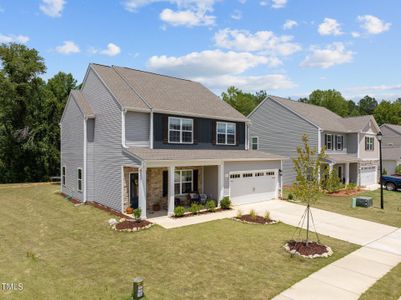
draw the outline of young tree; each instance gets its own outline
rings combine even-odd
[[[320,177],[325,175],[321,173],[321,166],[326,156],[324,147],[318,154],[316,147],[312,148],[309,143],[308,136],[306,135],[302,136],[303,147],[299,146],[297,148],[297,158],[293,158],[294,168],[296,172],[296,180],[293,186],[293,191],[296,198],[297,199],[307,204],[307,207],[304,215],[301,220],[302,222],[305,217],[307,222],[306,231],[306,243],[310,242],[309,241],[310,221],[312,217],[310,206],[318,200],[320,196]]]

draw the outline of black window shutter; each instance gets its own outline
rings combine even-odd
[[[216,122],[215,120],[211,120],[211,140],[213,145],[216,145]]]
[[[375,143],[374,142],[374,138],[371,138],[372,142],[372,151],[374,151],[374,147]]]
[[[243,128],[245,128],[245,126],[240,126],[239,127],[240,123],[235,123],[236,140],[236,145],[239,145],[240,143],[240,130]],[[240,124],[243,125],[244,125],[244,123]]]
[[[194,119],[193,122],[193,142],[194,144],[198,144],[199,140],[199,128],[198,123],[199,125],[199,121],[198,119]]]
[[[199,171],[200,170],[197,169],[193,170],[193,188],[194,192],[198,192],[199,188],[198,190],[198,177]]]
[[[168,195],[168,171],[163,171],[163,175],[162,188],[162,196],[165,197]]]
[[[162,119],[163,135],[163,143],[166,144],[168,143],[168,117],[167,115],[163,115]]]
[[[365,151],[368,150],[368,141],[366,136],[365,139]]]

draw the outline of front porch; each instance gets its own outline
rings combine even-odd
[[[191,206],[191,200],[188,193],[205,194],[210,199],[214,200],[218,203],[223,198],[224,188],[224,168],[223,164],[217,165],[200,165],[192,164],[187,166],[184,165],[144,167],[128,166],[123,166],[122,174],[123,173],[122,201],[123,213],[129,207],[142,209],[142,218],[152,218],[173,215],[175,206]]]

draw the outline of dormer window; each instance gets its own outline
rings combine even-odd
[[[193,119],[184,118],[170,117],[168,119],[168,142],[171,143],[192,144],[193,142]]]
[[[236,143],[236,125],[235,123],[221,122],[217,122],[216,125],[216,132],[217,138],[216,140],[218,145],[235,145]]]

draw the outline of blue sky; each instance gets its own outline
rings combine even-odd
[[[44,58],[48,67],[46,79],[59,71],[70,72],[81,82],[89,62],[120,65],[188,78],[201,82],[218,94],[229,86],[234,85],[247,91],[266,90],[270,94],[294,98],[307,95],[315,89],[336,88],[349,98],[357,99],[367,94],[381,98],[392,99],[401,97],[401,17],[401,1],[393,0],[380,1],[366,0],[345,1],[291,0],[106,0],[99,1],[58,0],[0,0],[0,42],[17,41],[37,49]]]

